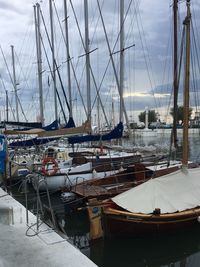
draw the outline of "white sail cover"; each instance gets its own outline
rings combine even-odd
[[[156,208],[160,209],[162,214],[165,213],[171,213],[184,210],[189,209],[200,206],[200,168],[195,168],[191,169],[181,169],[175,172],[158,178],[152,179],[123,193],[116,196],[111,199],[119,206],[131,212],[136,213],[141,213],[148,214],[153,212]]]

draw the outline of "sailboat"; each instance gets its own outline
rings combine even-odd
[[[200,218],[200,167],[189,169],[188,166],[188,126],[189,94],[189,80],[190,58],[190,23],[191,19],[190,6],[190,0],[187,0],[187,15],[184,21],[184,25],[186,28],[186,48],[184,102],[185,113],[184,114],[183,145],[183,150],[182,167],[177,171],[158,178],[152,179],[125,192],[114,197],[110,200],[104,201],[102,209],[102,213],[104,229],[104,234],[110,236],[142,236],[160,234],[176,233],[178,231],[187,229],[199,224]],[[95,214],[92,215],[95,219]]]

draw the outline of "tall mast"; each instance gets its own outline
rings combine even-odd
[[[100,100],[98,96],[97,98],[97,119],[98,133],[100,130]]]
[[[184,107],[183,134],[183,155],[182,164],[187,167],[188,163],[188,157],[189,153],[188,148],[188,137],[189,117],[189,97],[190,69],[190,23],[191,19],[190,4],[190,0],[187,0],[187,15],[183,23],[185,25],[186,29],[186,42],[185,69],[184,98]]]
[[[85,44],[86,62],[86,78],[87,96],[87,113],[88,111],[87,118],[90,122],[91,120],[91,96],[90,79],[90,62],[89,45],[89,37],[88,20],[88,0],[84,0],[84,8],[85,26]]]
[[[9,119],[8,114],[8,92],[6,89],[6,121],[10,120]]]
[[[16,110],[16,114],[17,122],[19,122],[19,116],[18,103],[17,88],[16,78],[15,67],[15,62],[14,51],[14,47],[15,46],[11,45],[12,58],[13,74],[13,82],[15,97]]]
[[[44,119],[43,102],[43,96],[42,79],[42,64],[41,47],[40,30],[40,7],[39,3],[36,3],[36,6],[34,6],[34,10],[35,26],[36,44],[37,59],[38,75],[39,96],[40,116],[40,120],[43,126],[44,124]]]
[[[115,114],[114,101],[114,100],[112,96],[112,127],[116,126],[115,125]]]
[[[68,28],[68,20],[67,9],[67,5],[66,0],[64,0],[64,12],[65,28],[66,45],[67,64],[68,76],[68,85],[69,101],[69,108],[70,106],[69,117],[73,118],[71,117],[73,117],[72,106],[72,98],[71,87],[71,83],[70,66],[70,60],[69,45]]]
[[[55,114],[55,119],[58,120],[58,112],[57,103],[56,86],[56,65],[55,60],[54,43],[54,36],[53,19],[52,2],[52,0],[49,0],[49,7],[50,19],[51,35],[51,46],[52,50],[51,48],[52,56],[52,67],[53,71],[52,76],[53,76],[54,92],[54,98]]]
[[[113,53],[110,46],[107,33],[101,9],[99,2],[99,0],[97,0],[97,3],[99,11],[102,24],[104,33],[105,35],[107,45],[111,61],[114,73],[114,74],[116,81],[117,87],[119,94],[120,95],[121,95],[120,90],[120,84],[118,76],[115,65],[113,57]],[[123,97],[121,98],[123,109],[124,114],[127,126],[129,127],[129,123],[128,116],[126,110],[124,101]]]
[[[123,121],[123,99],[124,75],[124,0],[120,0],[120,82],[119,80],[120,86],[120,118],[119,118],[122,123]]]
[[[173,128],[173,143],[175,148],[177,148],[177,127],[178,107],[177,103],[178,99],[178,47],[177,28],[177,16],[178,4],[178,0],[174,0],[173,9],[173,14],[174,20],[173,18],[174,32],[174,63],[173,76],[173,80],[174,98],[174,109]]]

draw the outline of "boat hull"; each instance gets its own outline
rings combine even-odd
[[[105,172],[98,172],[94,171],[90,171],[77,173],[59,174],[51,176],[44,176],[42,181],[41,179],[38,185],[38,183],[37,177],[31,181],[36,191],[38,186],[39,191],[45,191],[46,189],[51,190],[59,190],[63,188],[63,187],[67,188],[66,187],[70,188],[70,187],[87,180],[102,178],[106,177],[115,173],[117,173],[117,171],[113,171],[113,170]]]
[[[194,226],[199,224],[198,219],[200,215],[200,208],[195,209],[185,212],[180,212],[172,214],[164,215],[153,215],[149,216],[138,214],[134,214],[123,212],[115,212],[114,210],[106,209],[103,212],[103,223],[104,235],[108,237],[115,236],[127,237],[134,236],[132,237],[153,236],[167,234],[172,234],[190,229]]]

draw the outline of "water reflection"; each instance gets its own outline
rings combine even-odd
[[[68,214],[64,217],[65,224],[64,228],[67,235],[69,239],[68,240],[74,245],[78,248],[86,255],[90,258],[90,252],[89,245],[90,247],[89,240],[89,223],[87,214],[86,210],[81,210],[83,211],[79,211]]]
[[[123,266],[128,267],[145,267],[178,266],[182,267],[186,266],[195,267],[199,266],[200,258],[200,224],[199,228],[187,233],[183,233],[182,235],[178,235],[165,237],[140,239],[135,238],[127,239],[122,239],[108,240],[95,243],[90,247],[90,257],[98,266],[103,267],[119,267]]]
[[[169,148],[170,142],[170,135],[168,134],[159,134],[155,137],[136,137],[129,140],[124,139],[124,145],[128,147],[130,147],[130,143],[132,146],[140,147],[138,146],[145,147],[149,147],[151,152],[158,151],[162,151],[167,152]],[[200,153],[199,149],[200,145],[200,133],[195,133],[197,134],[190,134],[189,137],[189,160],[197,162],[200,162]],[[182,145],[183,141],[182,136],[180,133],[178,136],[178,149],[175,156],[178,158],[176,159],[181,159],[182,153]]]

